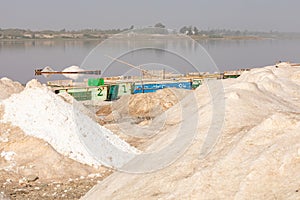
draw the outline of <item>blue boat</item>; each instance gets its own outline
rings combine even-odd
[[[192,83],[189,81],[186,81],[182,82],[168,82],[150,83],[138,83],[134,84],[134,89],[133,93],[135,94],[140,93],[148,93],[155,92],[158,90],[166,88],[177,88],[191,90],[192,88]]]

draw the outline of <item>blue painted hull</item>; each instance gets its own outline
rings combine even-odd
[[[148,93],[155,92],[158,90],[166,88],[178,88],[191,90],[192,88],[192,83],[190,82],[171,82],[169,83],[146,83],[142,85],[141,83],[135,84],[133,93],[135,94],[140,93]]]

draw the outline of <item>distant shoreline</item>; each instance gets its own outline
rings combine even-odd
[[[271,37],[251,36],[225,36],[221,37],[203,36],[197,36],[193,35],[195,36],[188,36],[197,41],[210,40],[230,40],[234,41],[245,40],[261,40],[280,39],[300,39],[300,37],[283,37],[285,36],[279,37]],[[28,38],[24,38],[4,39],[0,39],[0,42],[16,42],[20,41],[22,42],[33,41],[31,42],[38,41],[92,41],[90,42],[96,41],[101,42],[105,40],[113,37],[117,35],[110,35],[110,36],[103,38],[34,38],[36,39]],[[172,37],[172,36],[170,37],[175,38],[177,37]]]
[[[100,42],[110,38],[114,36],[112,34],[112,36],[105,38],[35,38],[37,39],[28,38],[8,39],[0,39],[0,42],[5,42],[24,41],[98,41]],[[217,37],[197,36],[189,36],[193,39],[197,41],[208,40],[257,40],[276,39],[287,39],[283,37],[275,38],[259,37],[253,36],[235,36]],[[289,38],[292,39],[296,39],[294,38]]]
[[[0,29],[0,42],[5,41],[102,41],[109,38],[121,39],[125,36],[129,36],[137,39],[147,37],[151,40],[153,36],[157,37],[181,38],[185,36],[190,37],[195,40],[201,41],[202,40],[254,40],[277,39],[300,39],[300,32],[288,32],[268,31],[270,32],[253,31],[243,30],[245,31],[225,29],[218,29],[200,30],[196,27],[188,26],[183,27],[179,31],[168,29],[162,29],[162,27],[154,28],[156,27],[149,27],[142,29],[134,29],[133,25],[132,27],[123,29],[113,29],[105,30],[95,29],[69,30],[64,29],[60,30],[47,30],[35,31],[27,29],[10,28],[6,29]]]
[[[88,38],[38,38],[34,39],[28,38],[29,39],[25,38],[22,38],[18,39],[0,39],[0,42],[4,42],[17,41],[103,41],[106,39],[102,39],[96,38],[98,39],[94,38],[96,39]]]

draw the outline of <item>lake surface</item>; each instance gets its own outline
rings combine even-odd
[[[135,48],[139,49],[145,41],[114,41],[97,47],[100,41],[66,41],[51,40],[21,41],[0,41],[0,77],[7,77],[20,82],[25,83],[33,78],[37,78],[42,82],[55,79],[64,79],[64,77],[56,76],[49,79],[34,76],[34,69],[41,68],[49,66],[56,70],[61,70],[72,65],[77,65],[89,70],[94,69],[101,69],[105,76],[126,74],[131,68],[123,64],[113,62],[103,54],[119,57],[128,62],[135,65],[144,65],[150,63],[155,63],[158,69],[164,68],[183,73],[194,70],[187,58],[183,59],[171,52],[174,51],[181,51],[191,55],[191,59],[203,58],[198,54],[203,54],[203,50],[199,46],[174,39],[171,41],[158,42],[150,39],[146,42],[150,44],[156,43],[159,48],[153,48],[146,45],[143,50],[133,51]],[[217,66],[218,70],[209,68],[201,67],[200,71],[221,71],[245,68],[259,67],[273,64],[278,61],[288,61],[300,63],[300,39],[268,39],[266,40],[204,40],[199,42],[208,53]],[[196,65],[210,66],[204,62]],[[115,53],[124,52],[121,56]],[[171,51],[164,51],[168,49]]]

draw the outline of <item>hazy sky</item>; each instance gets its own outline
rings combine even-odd
[[[184,0],[125,0],[121,1],[111,0],[88,0],[84,1],[74,0],[1,0],[0,9],[0,28],[27,28],[35,30],[46,29],[51,29],[58,30],[64,28],[70,30],[74,30],[86,28],[97,28],[101,29],[118,28],[125,28],[130,26],[141,27],[152,25],[160,21],[169,28],[178,29],[185,25],[194,25],[201,29],[223,28],[244,30],[271,31],[300,32],[300,0]]]

